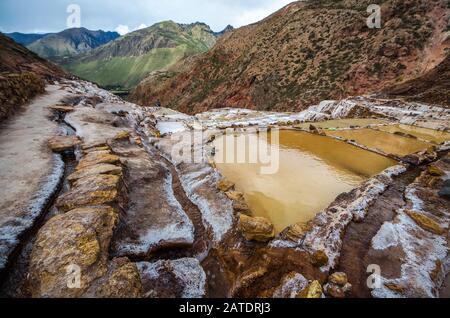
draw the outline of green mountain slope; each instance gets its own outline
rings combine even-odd
[[[135,86],[151,72],[166,69],[185,57],[204,52],[210,49],[216,43],[216,35],[206,24],[200,23],[188,24],[178,24],[172,21],[165,21],[144,29],[133,32],[94,50],[71,58],[63,62],[62,66],[72,73],[82,78],[95,82],[104,87],[111,88],[129,89]]]

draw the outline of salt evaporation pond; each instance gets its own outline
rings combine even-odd
[[[450,133],[431,129],[414,126],[399,124],[394,125],[381,126],[377,129],[391,133],[399,133],[408,134],[416,137],[425,141],[434,143],[439,144],[446,141],[450,141]]]
[[[326,135],[330,136],[343,138],[347,140],[351,140],[355,141],[359,144],[369,148],[378,150],[386,154],[392,154],[401,157],[414,153],[425,150],[432,147],[430,143],[416,139],[400,136],[392,133],[365,128],[363,129],[342,130],[334,131],[326,131]]]
[[[266,147],[272,140],[266,141],[265,136],[252,134],[223,136],[215,140],[216,153],[215,158],[216,164],[222,175],[236,184],[236,189],[243,192],[254,216],[264,216],[273,222],[278,233],[290,225],[311,220],[319,212],[333,202],[338,195],[356,188],[367,179],[381,172],[387,168],[397,164],[395,160],[359,148],[335,139],[299,131],[287,130],[281,130],[279,140],[279,169],[273,174],[263,174],[260,168],[268,166],[261,163],[250,163],[248,159],[243,163],[236,163],[237,160],[225,161],[226,156],[232,151],[230,145],[235,145],[235,158],[245,157],[250,159],[250,154],[258,153],[258,142]],[[237,147],[238,139],[242,141],[242,137],[251,142],[246,142]]]

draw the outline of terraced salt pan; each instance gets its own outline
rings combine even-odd
[[[258,141],[262,147],[267,147],[266,141],[254,135],[234,135],[218,138],[214,144],[216,148],[215,162],[222,175],[236,184],[238,190],[242,191],[255,216],[262,216],[271,220],[278,232],[282,231],[287,227],[296,223],[309,221],[320,211],[327,207],[340,194],[351,190],[359,186],[367,179],[396,164],[396,161],[331,138],[320,136],[298,131],[285,130],[280,132],[279,162],[278,170],[271,174],[264,174],[260,169],[266,165],[260,163],[253,163],[248,160],[249,154],[258,152]],[[228,145],[233,144],[237,146],[244,137],[244,146],[236,148],[235,155],[230,163],[225,159],[232,150]],[[239,156],[248,159],[241,162],[236,160]]]
[[[426,128],[401,124],[394,125],[380,126],[377,128],[382,131],[385,131],[390,133],[394,133],[398,132],[411,135],[416,137],[422,140],[438,144],[440,144],[446,141],[450,141],[450,133]]]
[[[299,122],[303,119],[300,113],[282,113],[272,112],[256,111],[244,109],[237,109],[225,108],[223,109],[219,109],[213,110],[196,115],[195,117],[204,128],[225,128],[233,126],[253,126],[257,125],[260,126],[275,125],[280,123],[295,122],[295,121]]]
[[[351,129],[353,130],[326,131],[326,135],[355,141],[357,144],[362,145],[371,149],[378,150],[385,154],[391,154],[402,157],[414,153],[425,150],[431,147],[431,144],[423,141],[400,136],[386,132],[373,130],[374,129]]]
[[[441,107],[419,103],[410,102],[406,102],[399,100],[386,100],[373,98],[366,96],[357,97],[336,101],[331,100],[327,101],[323,101],[319,104],[310,107],[306,110],[298,114],[298,118],[303,122],[312,121],[312,122],[339,119],[344,119],[350,115],[357,108],[364,109],[370,113],[398,120],[403,124],[412,125],[439,130],[448,129],[448,123],[450,120],[450,110]]]
[[[310,125],[312,125],[318,128],[327,129],[331,129],[336,128],[336,129],[356,127],[366,127],[372,125],[378,126],[390,123],[389,121],[381,119],[360,119],[356,118],[354,119],[343,119],[331,120],[319,122],[309,122],[298,125],[296,127],[304,129],[309,129]]]

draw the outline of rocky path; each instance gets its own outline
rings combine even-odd
[[[18,245],[21,237],[34,223],[36,219],[40,217],[43,210],[52,194],[56,189],[63,171],[63,164],[59,156],[53,154],[47,145],[47,140],[58,133],[58,124],[51,120],[51,114],[47,107],[57,103],[66,95],[67,91],[59,90],[59,86],[47,86],[47,93],[43,95],[24,107],[25,110],[1,126],[0,131],[0,259],[0,272],[7,264],[8,258]]]

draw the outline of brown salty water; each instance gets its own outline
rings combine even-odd
[[[358,186],[367,179],[396,164],[396,161],[331,138],[298,131],[284,130],[280,132],[279,145],[279,168],[274,174],[263,174],[260,168],[266,165],[259,163],[249,163],[249,156],[258,152],[258,141],[266,146],[264,135],[240,135],[224,136],[215,140],[216,154],[215,158],[216,164],[222,175],[236,184],[237,190],[244,192],[245,197],[251,208],[254,215],[266,217],[274,223],[277,232],[284,230],[287,226],[300,222],[306,222],[310,220],[319,212],[330,204],[339,194],[349,191]],[[233,149],[230,145],[243,137],[251,141],[240,147],[233,147],[236,151],[236,158],[246,155],[247,159],[245,163],[236,163],[236,159],[227,164],[224,159]]]

